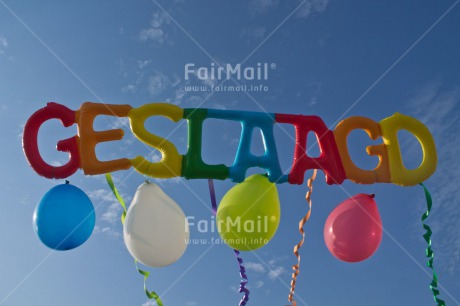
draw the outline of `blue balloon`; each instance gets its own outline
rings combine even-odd
[[[44,196],[36,207],[33,218],[34,225],[34,229],[41,241],[50,248],[56,250],[69,250],[77,247],[84,243],[92,234],[95,224],[95,213],[93,205],[90,199],[81,189],[69,184],[61,184],[50,189]]]

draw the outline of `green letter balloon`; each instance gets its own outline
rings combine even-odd
[[[216,221],[218,230],[221,237],[226,244],[235,249],[245,251],[255,250],[267,244],[274,235],[278,227],[280,219],[280,207],[278,193],[275,184],[270,182],[266,176],[258,174],[249,177],[243,182],[237,185],[228,191],[222,199],[218,208]]]

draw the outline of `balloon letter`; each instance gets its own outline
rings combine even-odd
[[[282,176],[282,172],[279,163],[273,131],[274,118],[274,114],[250,112],[239,112],[238,119],[242,125],[242,129],[240,141],[234,163],[230,168],[230,179],[235,182],[240,182],[244,181],[247,169],[251,167],[259,167],[267,170],[269,180],[272,182],[278,181]],[[265,150],[264,155],[260,156],[254,156],[250,151],[252,135],[255,128],[259,128],[262,136]]]
[[[75,112],[62,105],[50,101],[47,106],[35,112],[29,119],[24,127],[23,140],[23,147],[25,155],[31,166],[38,174],[48,178],[53,178],[60,179],[65,178],[73,174],[79,167],[78,136],[59,141],[57,144],[57,150],[63,152],[68,152],[70,157],[69,161],[64,165],[56,167],[50,165],[45,162],[40,155],[37,140],[38,132],[41,125],[48,120],[53,119],[60,119],[61,122],[66,128],[74,124],[76,120]]]
[[[351,117],[341,121],[334,130],[334,136],[340,156],[347,178],[356,183],[371,184],[378,182],[390,182],[390,175],[386,147],[384,144],[369,146],[366,149],[367,154],[379,157],[379,162],[375,169],[371,170],[364,170],[357,167],[352,161],[348,151],[347,138],[351,131],[358,129],[364,130],[373,141],[382,136],[381,133],[379,124],[373,120],[363,117]]]
[[[294,159],[291,172],[288,179],[289,183],[294,184],[302,184],[304,180],[304,174],[306,170],[313,169],[321,169],[325,173],[327,184],[341,184],[346,177],[335,141],[333,133],[327,128],[321,118],[314,116],[276,114],[276,122],[281,123],[287,123],[295,126],[296,134],[296,144],[294,154]],[[313,131],[316,135],[321,154],[318,158],[309,158],[306,152],[307,148],[307,136],[309,131]]]
[[[207,118],[207,109],[184,109],[184,116],[188,121],[188,145],[187,152],[183,159],[182,170],[182,176],[188,179],[205,178],[209,178],[223,180],[228,178],[229,168],[223,164],[215,165],[209,165],[203,162],[201,154],[203,121]]]
[[[382,133],[382,137],[387,148],[391,178],[391,182],[398,185],[407,186],[412,186],[424,181],[435,171],[437,162],[437,156],[433,138],[427,127],[419,121],[414,118],[397,113],[392,116],[384,119],[379,123]],[[397,136],[397,132],[402,129],[408,131],[416,137],[422,147],[423,157],[422,161],[418,168],[411,170],[406,169],[403,163]]]
[[[182,161],[182,157],[178,152],[173,143],[156,135],[149,133],[145,128],[145,120],[152,116],[163,116],[175,122],[177,122],[183,118],[183,110],[179,107],[171,104],[161,103],[154,103],[144,105],[138,108],[132,109],[128,114],[132,131],[137,138],[143,142],[159,150],[163,156],[161,162],[152,163],[148,161],[143,157],[139,156],[131,160],[131,162],[135,169],[141,173],[152,177],[163,178],[169,178],[176,177],[181,175]]]
[[[128,169],[132,166],[130,160],[126,158],[102,162],[97,159],[95,151],[95,147],[98,143],[117,140],[121,140],[123,136],[123,130],[119,129],[100,131],[94,131],[93,124],[95,117],[99,115],[105,115],[123,117],[127,116],[132,107],[128,105],[118,105],[102,104],[89,102],[85,102],[81,106],[77,113],[79,117],[80,155],[81,168],[82,168],[85,174],[93,175],[107,173],[119,170],[124,170]]]

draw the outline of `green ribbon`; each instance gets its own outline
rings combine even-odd
[[[113,181],[112,177],[110,173],[106,173],[108,174],[105,174],[106,180],[113,193],[122,207],[123,208],[123,212],[121,217],[121,221],[124,226],[126,215],[127,208],[126,210],[126,205],[123,199],[116,188]]]
[[[434,257],[434,253],[432,249],[432,244],[431,239],[432,231],[430,227],[423,222],[428,218],[428,217],[432,207],[432,198],[428,190],[423,183],[419,183],[424,189],[425,194],[427,203],[427,211],[423,214],[421,219],[423,227],[426,231],[426,232],[423,236],[428,245],[426,249],[426,257],[428,258],[427,265],[433,272],[433,276],[432,281],[430,284],[430,288],[433,294],[434,299],[438,306],[445,306],[445,302],[437,297],[440,293],[437,287],[438,285],[438,279],[437,274],[433,266]]]
[[[144,290],[146,294],[149,299],[154,299],[157,305],[160,306],[164,306],[164,305],[159,296],[155,291],[149,291],[147,288],[146,282],[150,275],[150,272],[146,271],[143,270],[139,268],[137,259],[133,259],[137,270],[140,274],[144,276]],[[110,173],[106,173],[108,174],[105,174],[106,180],[113,193],[122,207],[123,208],[123,212],[121,217],[121,221],[124,226],[126,215],[127,208],[126,210],[126,205],[123,199],[116,188],[113,182],[112,177]]]

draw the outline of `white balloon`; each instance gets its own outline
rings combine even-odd
[[[177,203],[168,196],[158,185],[148,182],[139,186],[127,213],[124,225],[124,238],[125,244],[131,255],[144,265],[155,267],[161,267],[169,265],[177,261],[184,254],[189,238],[189,225],[184,213]]]

